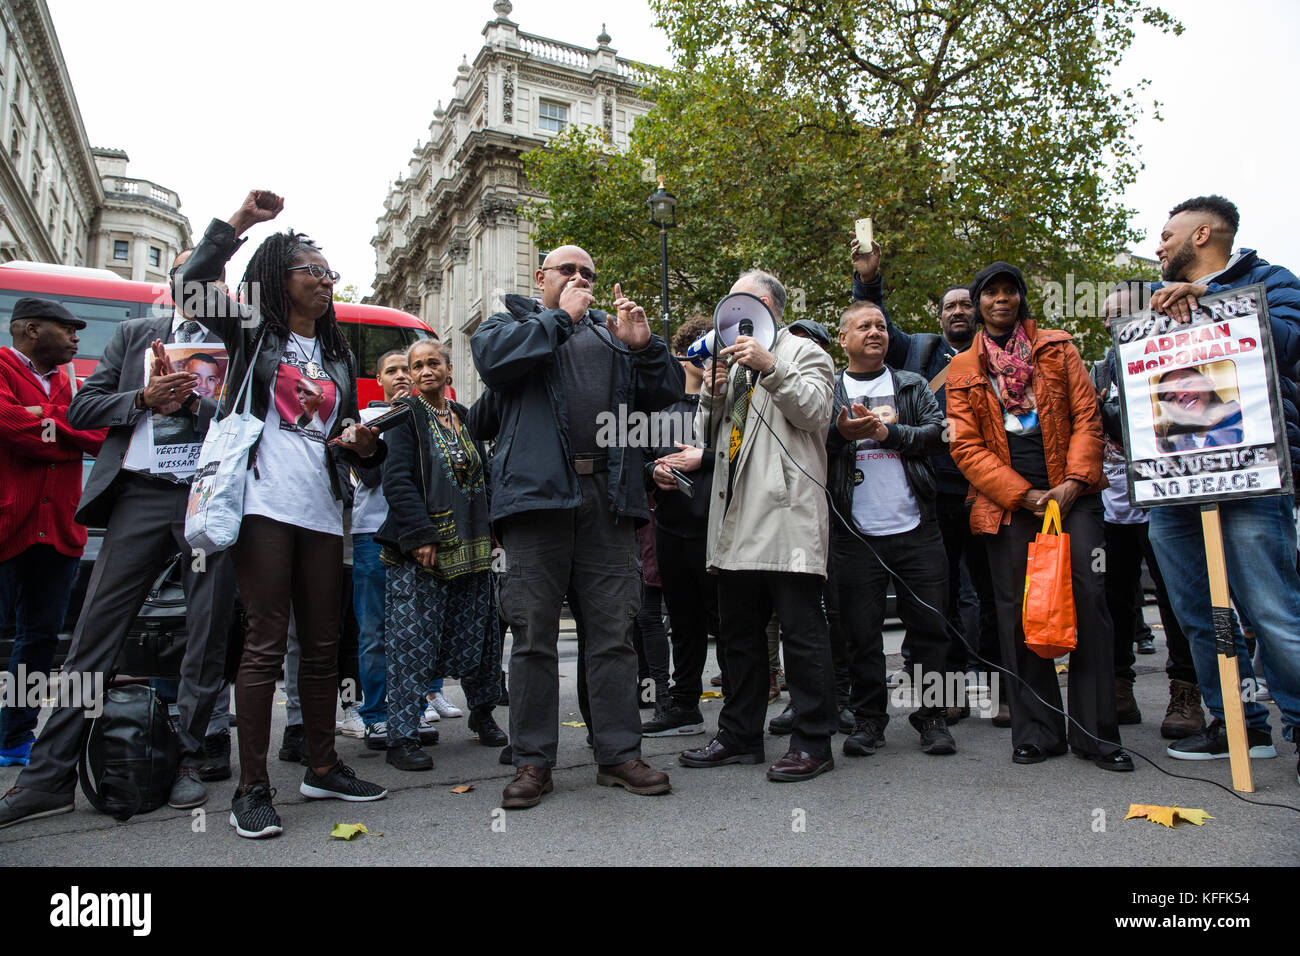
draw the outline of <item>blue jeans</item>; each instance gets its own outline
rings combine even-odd
[[[1271,696],[1281,710],[1286,738],[1291,740],[1300,724],[1300,580],[1296,568],[1297,532],[1292,518],[1292,496],[1271,496],[1219,503],[1219,510],[1228,574],[1233,595],[1253,622]],[[1190,644],[1204,703],[1215,719],[1224,718],[1200,509],[1194,505],[1151,508],[1149,532],[1174,610]],[[1253,700],[1244,701],[1247,726],[1268,731],[1268,708]],[[1239,672],[1245,687],[1254,686],[1255,673],[1244,642],[1238,635],[1236,647]]]
[[[387,720],[387,703],[386,696],[387,674],[384,637],[386,578],[385,564],[379,558],[381,547],[371,534],[353,534],[353,607],[359,630],[358,639],[359,670],[363,703],[358,712],[366,725]]]
[[[52,546],[37,544],[0,564],[0,628],[12,622],[15,627],[15,639],[8,667],[11,682],[17,680],[16,675],[21,665],[25,674],[49,675],[80,558],[63,555]],[[0,749],[10,749],[34,740],[34,731],[38,723],[39,709],[31,707],[0,708]],[[20,685],[16,688],[21,693],[26,689]]]

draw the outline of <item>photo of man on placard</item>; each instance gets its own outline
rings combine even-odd
[[[1230,360],[1205,365],[1172,370],[1152,377],[1151,384],[1157,445],[1162,453],[1174,453],[1197,449],[1229,446],[1243,443],[1244,437],[1235,363]]]

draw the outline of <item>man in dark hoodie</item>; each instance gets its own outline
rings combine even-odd
[[[637,661],[631,638],[632,621],[642,601],[634,523],[647,519],[642,452],[621,435],[610,442],[601,423],[664,409],[683,395],[684,375],[662,340],[651,333],[644,311],[613,285],[615,317],[593,309],[596,274],[592,258],[576,245],[554,249],[534,275],[540,300],[508,295],[505,310],[484,321],[471,337],[472,356],[484,384],[493,390],[500,429],[491,463],[492,515],[505,551],[505,570],[500,579],[502,613],[514,635],[510,666],[510,735],[516,778],[503,792],[502,808],[534,807],[551,788],[558,743],[558,633],[560,609],[567,592],[583,616],[587,672],[598,783],[645,795],[668,791],[668,775],[651,769],[640,758],[641,725],[636,695]]]
[[[1300,358],[1300,280],[1287,269],[1264,262],[1252,249],[1231,250],[1240,220],[1236,207],[1221,196],[1191,198],[1172,209],[1156,252],[1165,284],[1155,287],[1150,308],[1187,321],[1198,297],[1258,283],[1264,284],[1292,466],[1300,462],[1300,416],[1297,412],[1296,366]],[[1281,711],[1285,737],[1295,743],[1300,757],[1300,630],[1300,577],[1296,570],[1297,537],[1293,514],[1293,495],[1274,495],[1218,503],[1232,594],[1253,620],[1271,695]],[[1194,504],[1152,508],[1149,533],[1175,609],[1191,647],[1204,702],[1213,719],[1205,732],[1178,741],[1166,750],[1172,758],[1202,760],[1228,757],[1200,511]],[[1244,703],[1251,757],[1275,757],[1266,706],[1252,699]],[[1243,641],[1236,648],[1242,686],[1253,686],[1255,673]]]

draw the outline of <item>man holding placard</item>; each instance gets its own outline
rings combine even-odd
[[[1169,329],[1149,329],[1140,359],[1149,397],[1140,402],[1127,390],[1130,457],[1137,499],[1148,485],[1152,495],[1174,496],[1180,503],[1152,509],[1149,530],[1177,614],[1190,642],[1205,703],[1213,718],[1205,732],[1170,745],[1168,755],[1182,759],[1213,759],[1229,756],[1199,502],[1216,503],[1232,596],[1253,619],[1271,694],[1281,709],[1285,735],[1300,746],[1300,657],[1300,577],[1297,573],[1291,466],[1300,450],[1300,421],[1296,367],[1300,357],[1300,279],[1286,269],[1268,264],[1249,248],[1231,252],[1239,221],[1236,206],[1219,196],[1190,199],[1172,209],[1157,251],[1165,284],[1154,291],[1150,308],[1174,320]],[[1236,660],[1241,680],[1250,757],[1275,757],[1266,708],[1254,699],[1255,675],[1243,641],[1236,644]],[[1117,332],[1120,350],[1138,338],[1140,318]],[[1147,458],[1141,448],[1153,431],[1155,452]],[[1199,303],[1207,295],[1220,301]]]

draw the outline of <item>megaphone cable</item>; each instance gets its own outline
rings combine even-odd
[[[944,621],[945,627],[961,641],[971,655],[981,663],[1015,680],[1048,709],[1061,715],[1084,734],[1099,743],[1113,744],[1117,741],[1105,741],[1091,733],[1067,713],[1043,700],[1023,678],[1001,666],[984,659],[961,632],[957,630],[939,610],[921,599],[906,582],[887,565],[872,546],[836,508],[829,489],[804,469],[763,416],[757,403],[751,403],[751,407],[786,455],[802,474],[824,491],[832,512],[849,533],[861,541],[890,576],[901,585],[916,602]],[[1173,778],[1211,785],[1250,805],[1287,809],[1300,814],[1300,807],[1288,804],[1247,799],[1235,791],[1213,780],[1169,772],[1137,749],[1126,747],[1127,751],[1141,758],[1161,773]]]

